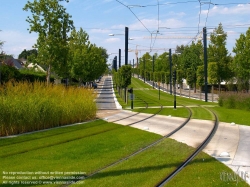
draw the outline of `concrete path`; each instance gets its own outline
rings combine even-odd
[[[99,83],[97,83],[98,88],[94,91],[97,93],[96,104],[98,109],[100,109],[97,112],[97,117],[100,118],[104,118],[107,116],[113,115],[117,113],[121,112],[122,107],[121,106],[117,101],[116,97],[115,96],[114,91],[112,87],[113,83],[112,78],[111,76],[104,76]]]
[[[98,109],[105,110],[113,110],[120,109],[122,108],[117,101],[115,95],[114,96],[114,91],[112,85],[113,85],[112,78],[111,76],[103,76],[101,80],[97,85],[97,89],[95,90],[98,95],[97,94],[96,102]]]
[[[234,172],[239,173],[245,177],[247,182],[250,184],[250,178],[249,180],[250,170],[250,127],[234,124],[220,122],[218,129],[214,136],[208,145],[204,149],[203,151],[215,158],[232,169]],[[176,133],[169,137],[178,141],[186,144],[193,147],[197,147],[201,143],[211,130],[213,127],[213,121],[205,120],[201,120],[191,119],[189,123],[184,127]],[[167,116],[156,115],[156,116],[132,125],[130,126],[136,128],[150,132],[156,133],[164,136],[183,123],[187,119],[182,118]],[[104,119],[110,122],[116,121],[115,123],[125,125],[133,123],[137,121],[142,120],[151,116],[150,114],[141,114],[135,115],[137,113],[122,110],[118,113],[110,116],[106,116]],[[133,117],[125,118],[132,115]],[[123,119],[118,122],[119,119]]]

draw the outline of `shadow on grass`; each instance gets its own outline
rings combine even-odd
[[[107,177],[111,177],[120,176],[126,174],[144,173],[151,171],[158,171],[162,170],[166,168],[172,168],[166,175],[170,174],[173,171],[179,166],[183,163],[181,162],[177,162],[175,163],[165,164],[154,166],[149,166],[134,168],[127,169],[123,169],[107,171],[102,172],[92,176],[86,178],[98,179]],[[215,159],[211,157],[210,159],[197,159],[190,162],[189,164],[200,163],[206,163],[210,162],[215,161]]]

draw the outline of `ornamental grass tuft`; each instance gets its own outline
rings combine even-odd
[[[51,84],[47,86],[47,84],[43,82],[36,82],[32,83],[26,82],[8,82],[0,87],[0,106],[1,110],[0,115],[0,136],[5,136],[23,133],[38,130],[80,122],[90,120],[95,118],[97,109],[94,100],[96,96],[92,89],[88,89],[72,87],[66,87],[62,85],[55,85]]]
[[[250,109],[250,94],[248,93],[243,93],[237,92],[239,93],[230,92],[226,92],[228,93],[221,93],[219,96],[219,106],[220,106],[231,109],[236,109],[245,110],[249,111]]]

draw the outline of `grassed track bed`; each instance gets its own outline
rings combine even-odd
[[[33,172],[42,171],[79,171],[86,172],[87,175],[96,170],[112,163],[128,155],[162,137],[159,135],[142,131],[134,128],[124,126],[106,122],[101,120],[92,122],[80,125],[55,129],[50,131],[42,132],[5,139],[0,139],[1,145],[0,149],[1,157],[0,167],[2,171],[29,171]],[[0,184],[2,183],[2,177],[1,175]]]

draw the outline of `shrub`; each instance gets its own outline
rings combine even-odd
[[[32,82],[39,81],[46,82],[46,73],[34,71],[34,70],[25,69],[21,69],[20,72],[21,73],[20,78],[19,80],[24,81]],[[50,82],[54,82],[54,77],[50,77]]]
[[[96,118],[96,105],[94,101],[95,97],[93,90],[81,88],[70,87],[66,88],[61,85],[52,85],[46,86],[46,83],[39,82],[35,81],[34,83],[22,82],[8,82],[0,87],[0,106],[1,110],[0,117],[0,136],[3,136],[33,131],[58,126],[90,120]]]
[[[16,80],[20,78],[20,72],[14,67],[3,64],[0,65],[1,77],[1,82],[4,83],[9,81],[10,80]]]
[[[223,93],[219,95],[219,100],[218,98],[219,106],[220,106],[231,109],[237,109],[246,110],[250,110],[250,94],[248,93],[242,93],[226,92],[228,93]]]
[[[3,65],[0,66],[1,76],[1,82],[4,83],[5,83],[11,80],[22,81],[26,81],[31,82],[40,81],[45,82],[46,80],[46,73],[32,71],[27,69],[24,69],[18,70],[14,67],[3,64]],[[51,77],[50,80],[50,82],[54,82],[54,77]]]

